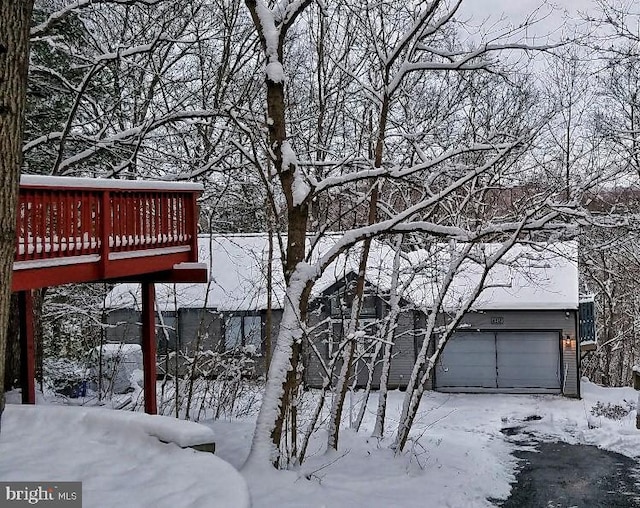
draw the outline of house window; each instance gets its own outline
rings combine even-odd
[[[377,314],[377,309],[376,305],[377,301],[376,297],[372,296],[364,296],[361,309],[360,316],[363,317],[376,317],[378,313]]]
[[[162,314],[162,322],[158,316],[156,318],[156,333],[158,348],[158,354],[164,355],[177,350],[177,320],[176,313],[172,311],[164,311]]]
[[[359,320],[359,329],[364,332],[364,336],[359,338],[356,344],[356,358],[368,359],[374,356],[378,332],[378,322],[376,319],[368,318],[364,318]]]
[[[580,342],[596,342],[595,312],[595,304],[593,298],[590,298],[579,301],[579,336]]]
[[[259,354],[261,350],[262,341],[261,330],[261,317],[256,315],[231,315],[225,321],[225,349],[230,350],[247,346],[254,346]]]
[[[330,298],[331,315],[334,317],[343,316],[347,318],[350,317],[351,311],[352,298],[347,299],[343,293],[338,293]],[[360,314],[361,317],[375,317],[378,315],[377,300],[375,296],[371,295],[363,296],[363,299]]]

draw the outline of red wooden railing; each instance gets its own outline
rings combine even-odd
[[[197,199],[202,187],[196,184],[41,177],[30,176],[21,178],[19,205],[17,212],[16,242],[14,270],[30,268],[34,269],[78,263],[97,263],[100,278],[126,275],[131,269],[120,268],[111,274],[110,265],[146,256],[157,256],[183,253],[180,260],[197,263]],[[152,269],[157,269],[157,261]]]

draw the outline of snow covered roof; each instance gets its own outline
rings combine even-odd
[[[267,283],[268,241],[266,235],[209,235],[199,237],[199,259],[209,267],[209,282],[202,284],[156,284],[156,298],[159,308],[164,311],[173,311],[177,308],[214,308],[225,311],[238,311],[262,309],[267,308]],[[107,296],[106,305],[111,308],[124,307],[140,309],[141,297],[139,284],[118,284]],[[273,292],[273,307],[280,308],[284,293],[284,279],[279,264],[279,258],[274,261]]]
[[[578,309],[578,281],[577,242],[564,242],[550,245],[514,245],[500,262],[490,270],[482,292],[471,307],[476,310],[555,310]],[[466,261],[455,276],[452,289],[447,295],[445,308],[455,309],[460,301],[468,297],[472,287],[479,283],[483,271],[482,264]],[[495,251],[499,245],[485,246],[487,254]]]
[[[209,284],[156,284],[157,303],[162,311],[172,311],[178,308],[215,308],[222,311],[241,311],[265,309],[267,305],[267,287],[268,239],[266,234],[245,234],[241,235],[208,235],[199,237],[199,259],[209,267],[210,280]],[[577,309],[578,303],[577,243],[565,242],[549,246],[535,245],[516,245],[504,257],[502,262],[491,269],[486,280],[486,286],[472,308],[477,310],[544,309]],[[464,246],[463,244],[434,244],[428,249],[404,253],[401,264],[400,282],[404,287],[404,298],[423,310],[432,307],[434,298],[441,286],[451,262]],[[483,274],[483,259],[495,252],[499,244],[473,246],[474,259],[467,259],[458,267],[444,299],[444,309],[455,309],[469,296]],[[389,245],[373,240],[366,275],[366,280],[384,294],[390,290],[394,251]],[[325,271],[314,287],[314,294],[319,294],[349,274],[358,272],[360,248],[356,247],[345,254],[340,255]],[[140,308],[141,296],[139,284],[119,284],[107,295],[106,304],[109,308]],[[274,239],[273,272],[273,308],[282,308],[284,293],[284,283],[277,240]],[[311,262],[333,245],[340,235],[329,235],[322,238],[315,247]]]
[[[499,262],[489,270],[481,292],[470,309],[475,310],[565,310],[578,308],[578,285],[577,242],[562,242],[548,245],[540,244],[515,244]],[[432,308],[449,270],[455,267],[455,273],[443,299],[443,310],[455,310],[472,296],[473,290],[480,282],[486,269],[486,259],[500,248],[501,244],[482,244],[473,247],[469,256],[456,267],[454,259],[465,248],[465,244],[432,244],[428,250],[424,249],[405,253],[401,262],[399,282],[404,289],[401,296],[423,310]],[[374,285],[382,292],[388,292],[391,285],[394,250],[388,245],[373,241],[366,276],[368,282]],[[341,257],[335,264],[338,272],[327,270],[315,287],[316,291],[322,291],[331,285],[345,273],[358,271],[359,251],[347,257]]]

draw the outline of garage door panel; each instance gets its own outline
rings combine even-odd
[[[449,340],[441,356],[436,373],[436,381],[439,388],[463,388],[467,387],[486,388],[496,388],[495,370],[496,366],[495,353],[495,337],[493,333],[463,333],[455,333]]]
[[[525,388],[560,389],[560,365],[559,336],[557,332],[498,332],[496,341],[497,353],[497,384],[499,388]]]

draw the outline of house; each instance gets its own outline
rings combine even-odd
[[[446,344],[431,376],[429,389],[454,392],[560,393],[579,397],[578,278],[576,243],[567,242],[550,245],[517,245],[487,272],[481,293],[465,313]],[[257,373],[262,372],[265,349],[268,291],[266,274],[269,257],[267,236],[263,234],[243,235],[208,235],[199,238],[200,258],[210,266],[209,284],[157,284],[159,353],[182,351],[209,350],[220,354],[242,350],[257,354]],[[394,329],[393,357],[388,383],[391,388],[406,388],[417,354],[426,339],[431,353],[458,309],[472,296],[473,289],[484,277],[486,258],[499,247],[495,245],[476,245],[457,266],[437,311],[437,325],[427,339],[426,325],[444,281],[464,245],[437,244],[404,252],[398,265],[399,313]],[[355,249],[335,259],[315,285],[311,298],[303,360],[305,364],[304,379],[307,386],[320,387],[331,371],[332,359],[336,359],[350,316],[351,290],[358,270],[359,252]],[[354,384],[364,386],[370,379],[374,389],[380,382],[379,330],[385,325],[392,290],[394,250],[388,245],[374,240],[369,259],[356,353]],[[109,309],[107,336],[109,341],[137,342],[141,290],[134,284],[119,284],[109,293],[106,304]],[[285,288],[275,241],[272,288],[271,333],[275,338],[280,321]],[[323,253],[337,238],[329,235],[316,243],[316,250]]]

